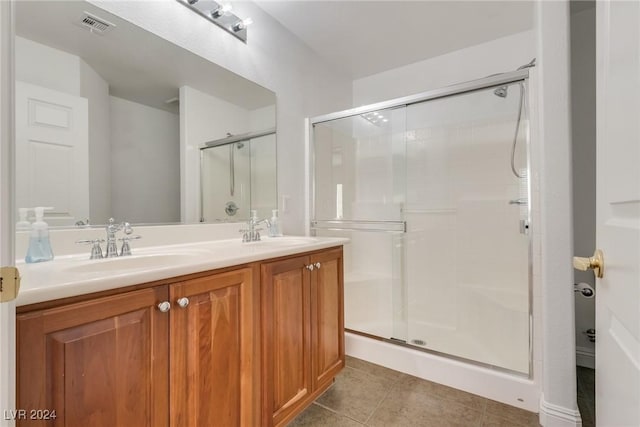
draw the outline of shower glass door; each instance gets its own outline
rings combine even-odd
[[[404,222],[402,213],[405,195],[405,108],[397,108],[377,111],[316,124],[313,129],[314,206],[311,231],[320,236],[338,236],[351,238],[351,243],[344,249],[345,277],[345,328],[380,337],[406,340],[406,315],[404,311]]]
[[[490,88],[409,105],[406,112],[407,188],[404,216],[407,222],[406,263],[407,295],[407,342],[428,349],[523,373],[529,373],[529,195],[527,175],[528,120],[522,114],[514,148],[514,140],[520,107],[520,82],[506,86]]]
[[[345,248],[345,327],[352,331],[527,375],[530,371],[530,266],[528,154],[528,118],[524,107],[526,81],[469,91],[373,112],[313,123],[312,139],[313,199],[311,229],[316,235],[349,237],[351,241]]]

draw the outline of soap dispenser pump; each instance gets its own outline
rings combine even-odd
[[[35,209],[36,221],[32,224],[28,250],[25,259],[25,263],[34,263],[48,261],[52,260],[54,257],[51,247],[49,236],[48,224],[44,220],[44,210],[53,210],[53,207],[36,207]]]
[[[28,212],[32,209],[28,208],[19,208],[19,220],[16,224],[16,231],[20,231],[31,230],[31,223],[28,219]]]

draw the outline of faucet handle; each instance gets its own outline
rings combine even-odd
[[[92,244],[90,259],[102,259],[103,257],[101,246],[105,239],[85,239],[76,241],[77,244]]]
[[[128,243],[132,240],[137,240],[142,238],[142,236],[138,235],[134,235],[136,236],[126,236],[122,238],[118,239],[118,240],[122,241],[122,245],[120,255],[121,256],[131,255],[131,250],[130,243]]]

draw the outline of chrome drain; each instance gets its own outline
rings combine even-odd
[[[418,339],[414,339],[410,341],[413,343],[413,344],[421,346],[425,346],[426,345],[426,341]]]

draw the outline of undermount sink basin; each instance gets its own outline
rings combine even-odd
[[[173,265],[177,263],[193,260],[196,257],[204,254],[200,252],[180,252],[176,253],[165,253],[138,255],[120,257],[97,260],[88,260],[79,265],[73,265],[66,268],[67,271],[73,273],[96,273],[103,272],[105,273],[119,271],[117,272],[143,269],[156,268]]]

